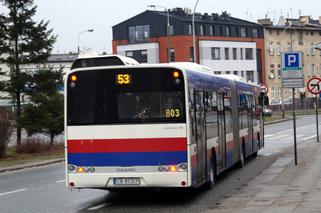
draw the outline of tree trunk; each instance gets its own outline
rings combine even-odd
[[[51,134],[50,137],[50,150],[53,146],[54,140],[55,135],[53,134]]]
[[[21,101],[20,96],[21,92],[20,83],[21,85],[19,62],[19,58],[18,41],[18,37],[16,37],[15,40],[15,65],[16,91],[16,99],[17,109],[16,114],[17,136],[17,150],[20,150],[21,144],[21,128],[20,124],[21,112]]]

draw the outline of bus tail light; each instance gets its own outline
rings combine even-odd
[[[84,173],[85,171],[86,170],[82,167],[78,167],[77,169],[77,173]]]
[[[182,172],[187,171],[187,164],[185,163],[183,163],[178,165],[164,166],[159,166],[158,169],[159,172]]]

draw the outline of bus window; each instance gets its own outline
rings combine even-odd
[[[218,130],[217,111],[217,101],[216,92],[214,91],[212,92],[205,92],[205,109],[206,123],[206,127],[207,139],[211,139],[217,137],[218,135]]]
[[[231,92],[229,91],[227,92],[226,93],[224,97],[224,107],[225,117],[226,133],[228,133],[232,132],[232,119],[231,102]]]
[[[95,70],[75,72],[69,75],[67,90],[67,119],[68,125],[91,125],[104,124],[127,123],[158,123],[162,122],[177,123],[185,123],[185,102],[183,74],[179,73],[177,77],[173,77],[173,72],[181,72],[171,68],[123,68],[111,70]]]

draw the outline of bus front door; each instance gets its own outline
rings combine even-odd
[[[207,149],[206,145],[205,124],[205,115],[204,108],[205,110],[204,103],[204,96],[203,92],[197,91],[194,92],[195,107],[195,111],[196,131],[196,140],[197,170],[198,183],[200,183],[206,180],[206,147]]]

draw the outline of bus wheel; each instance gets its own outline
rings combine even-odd
[[[206,184],[206,188],[208,189],[212,189],[214,187],[215,183],[215,178],[216,174],[215,170],[216,166],[214,158],[216,157],[214,156],[213,155],[211,162],[210,171],[210,175],[209,179]]]

